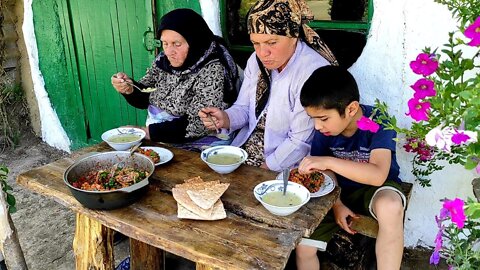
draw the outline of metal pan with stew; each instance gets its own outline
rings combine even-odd
[[[67,169],[64,174],[64,182],[69,188],[73,196],[83,205],[88,208],[95,209],[114,209],[129,205],[139,199],[146,191],[149,183],[147,178],[154,172],[154,164],[149,158],[143,155],[136,153],[129,157],[129,151],[114,151],[110,152],[97,153],[78,160]],[[112,165],[124,160],[122,166],[117,167]]]

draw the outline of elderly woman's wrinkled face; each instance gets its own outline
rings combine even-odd
[[[253,44],[256,53],[259,58],[265,67],[270,70],[276,69],[280,72],[284,68],[295,51],[296,45],[298,39],[284,36],[277,35],[263,34],[258,34],[252,33],[250,35],[250,39]]]
[[[163,30],[161,33],[161,39],[162,45],[164,52],[168,59],[172,67],[181,67],[185,61],[188,54],[189,46],[187,42],[184,37],[177,32],[170,30]]]

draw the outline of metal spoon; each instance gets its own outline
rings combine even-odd
[[[283,172],[283,195],[287,194],[286,193],[286,190],[288,185],[289,175],[290,172],[289,169],[284,169]]]
[[[213,119],[211,115],[211,114],[208,113],[207,116],[214,126],[216,131],[216,137],[222,140],[228,140],[229,138],[230,137],[226,134],[219,133],[221,132],[219,128],[217,128],[217,127],[214,120]]]
[[[124,163],[129,159],[138,148],[141,144],[142,143],[139,143],[131,147],[129,151],[129,155],[113,165],[111,171],[110,169],[110,173],[112,176],[121,163],[123,165],[120,167],[123,167]]]
[[[136,88],[140,91],[143,92],[143,89],[134,84],[129,82],[129,81],[124,80],[124,84],[125,83]]]

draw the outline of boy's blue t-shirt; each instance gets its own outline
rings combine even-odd
[[[396,136],[396,132],[392,130],[384,130],[381,124],[380,129],[375,133],[358,129],[352,137],[344,137],[343,135],[333,136],[326,136],[315,130],[311,151],[311,156],[331,156],[347,160],[366,163],[369,162],[370,152],[374,149],[382,148],[391,150],[391,164],[389,173],[387,179],[395,181],[400,183],[399,172],[399,167],[396,158],[396,142],[393,140]],[[336,174],[340,187],[349,189],[362,187],[366,185],[352,181],[340,175]],[[364,117],[369,117],[372,113],[373,107],[366,105],[360,105],[363,111]]]

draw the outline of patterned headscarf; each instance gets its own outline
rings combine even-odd
[[[304,0],[258,0],[250,9],[248,13],[247,23],[248,33],[265,34],[270,34],[302,39],[313,49],[333,65],[338,65],[336,58],[328,47],[321,39],[315,31],[309,27],[306,23],[313,19],[313,14]],[[266,69],[257,56],[257,61],[261,71],[257,85],[257,99],[256,114],[257,118],[265,107],[268,99],[270,88],[270,71]]]

